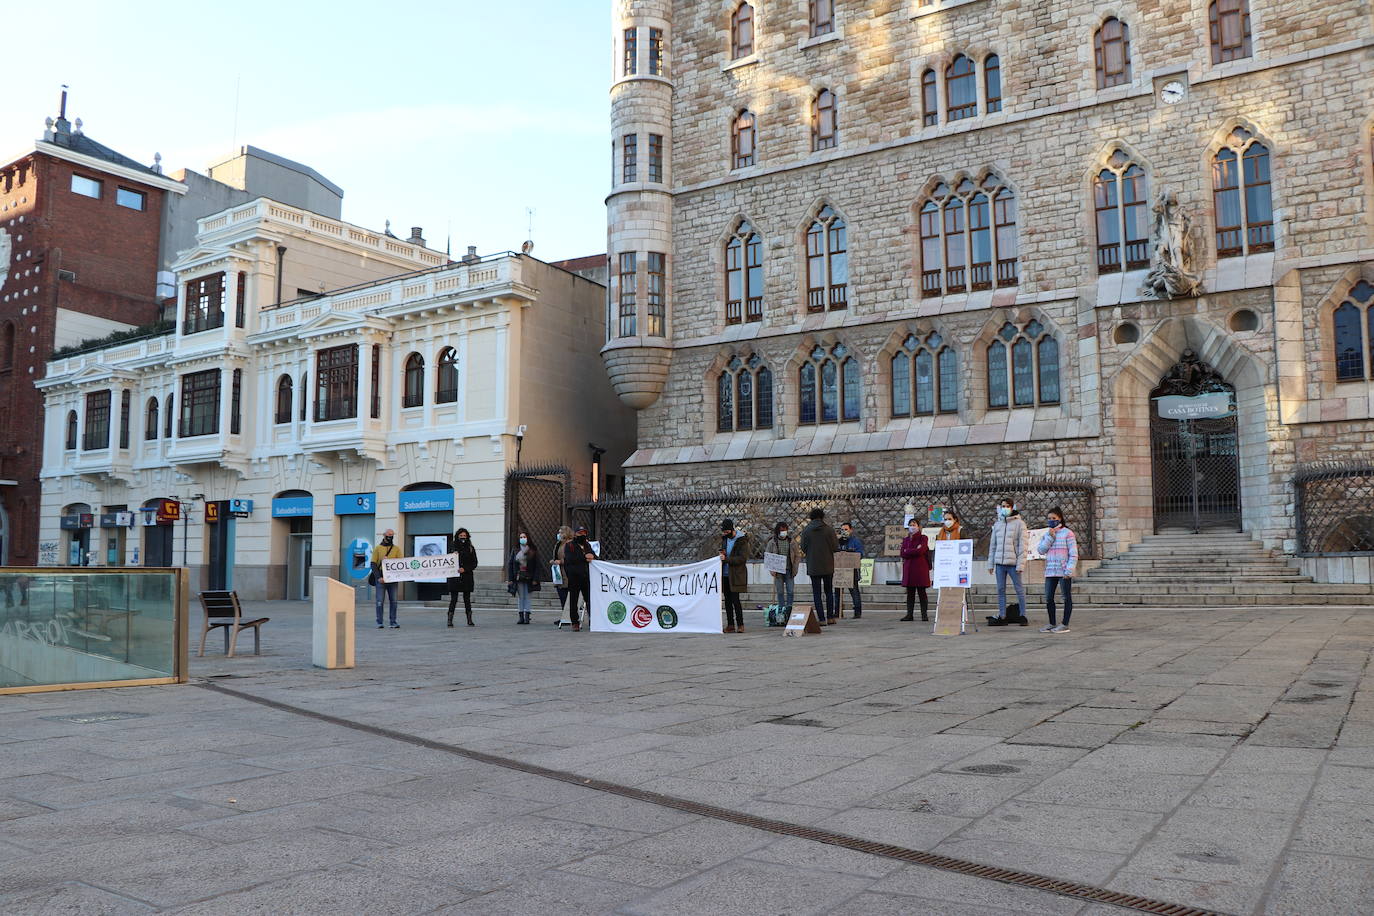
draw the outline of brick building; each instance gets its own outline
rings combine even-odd
[[[42,461],[43,413],[41,395],[34,386],[54,349],[119,330],[152,323],[158,318],[157,281],[164,196],[184,194],[185,186],[98,143],[66,119],[64,110],[30,151],[0,166],[0,362],[0,488],[0,562],[10,565],[38,565],[39,472]]]
[[[604,362],[623,401],[640,410],[638,448],[626,467],[629,493],[712,492],[731,485],[898,488],[917,481],[1090,480],[1103,554],[1113,556],[1156,529],[1230,527],[1292,555],[1321,580],[1368,581],[1374,574],[1374,131],[1374,21],[1361,1],[1332,0],[1319,13],[1297,0],[1183,0],[1110,6],[1067,0],[1028,5],[989,0],[762,0],[710,3],[634,0],[615,3],[611,112],[615,183],[608,198],[610,281]],[[1318,493],[1305,482],[1325,469],[1337,483]]]

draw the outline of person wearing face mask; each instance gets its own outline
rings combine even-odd
[[[806,560],[808,575],[812,584],[814,609],[818,622],[823,625],[833,625],[838,618],[833,587],[834,553],[838,551],[838,538],[835,531],[825,520],[824,510],[818,507],[811,510],[809,523],[803,531],[800,540],[800,549]]]
[[[1027,624],[1025,592],[1021,577],[1027,552],[1026,548],[1027,528],[1011,499],[1005,499],[996,507],[997,519],[993,525],[989,545],[989,572],[995,574],[997,588],[999,613],[997,617],[988,619],[990,626],[1003,626],[1013,623]],[[1019,614],[1014,620],[1007,617],[1006,580],[1011,577],[1019,605]]]
[[[856,553],[862,558],[865,552],[863,543],[854,533],[852,523],[842,523],[838,540],[838,550],[842,552]],[[860,570],[856,569],[848,573],[843,574],[847,582],[843,585],[849,592],[853,608],[853,618],[857,620],[862,617],[862,597],[859,582]],[[841,596],[837,585],[835,598],[837,608],[841,602]]]
[[[1062,510],[1056,506],[1047,513],[1047,531],[1042,537],[1037,550],[1046,558],[1045,596],[1049,624],[1040,631],[1060,634],[1069,632],[1069,622],[1072,611],[1071,583],[1079,560],[1075,533],[1065,525]],[[1055,589],[1062,591],[1063,607],[1063,624],[1056,624]]]
[[[377,629],[383,628],[383,607],[385,599],[389,596],[390,604],[390,628],[399,628],[397,616],[397,583],[389,583],[384,580],[382,562],[386,559],[399,559],[404,555],[394,541],[394,529],[387,529],[383,533],[379,543],[373,550],[372,559],[373,572],[376,582],[376,604],[375,608]]]
[[[940,529],[936,536],[935,541],[950,540],[960,540],[964,538],[960,521],[956,512],[947,509],[944,513],[944,518]]]
[[[718,553],[722,564],[722,587],[726,617],[725,633],[744,632],[744,626],[741,595],[747,590],[748,580],[747,563],[751,553],[751,544],[749,536],[738,530],[731,518],[722,519]]]
[[[447,583],[450,594],[450,599],[447,616],[447,625],[451,629],[458,600],[461,594],[464,604],[467,626],[475,626],[472,615],[471,595],[474,585],[473,572],[478,564],[475,549],[472,544],[469,531],[465,528],[459,528],[449,539],[447,552],[458,554],[459,573],[458,577],[450,577]]]
[[[786,574],[773,572],[775,592],[775,603],[790,614],[794,600],[794,580],[800,561],[800,547],[797,539],[791,536],[789,523],[780,520],[775,526],[773,536],[765,543],[765,552],[786,556],[787,560]]]
[[[517,600],[518,624],[529,624],[532,611],[531,604],[531,593],[539,590],[542,577],[542,562],[537,548],[532,541],[527,532],[522,530],[518,534],[518,546],[513,552],[508,563],[508,584]]]
[[[568,594],[568,590],[562,569],[564,553],[573,539],[573,530],[567,526],[563,526],[558,529],[550,566],[558,568],[560,579],[555,579],[555,588],[557,595],[560,609],[564,608]]]
[[[908,534],[901,544],[902,572],[901,583],[906,589],[906,614],[901,620],[914,621],[915,598],[919,595],[922,621],[928,621],[928,601],[927,590],[932,584],[932,561],[928,538],[922,531],[918,519],[912,518],[908,525]]]
[[[580,595],[590,614],[590,562],[596,558],[589,541],[588,530],[585,526],[579,526],[574,534],[573,540],[564,550],[562,564],[568,595],[568,610],[573,632],[581,630],[578,607],[578,599]]]

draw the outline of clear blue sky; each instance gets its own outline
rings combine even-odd
[[[527,235],[526,207],[533,207],[536,256],[553,259],[603,252],[605,243],[604,200],[608,180],[609,5],[603,0],[404,0],[388,3],[377,0],[248,0],[210,5],[193,2],[64,0],[26,5],[4,47],[9,87],[0,100],[0,156],[9,159],[42,134],[44,117],[56,114],[60,84],[70,84],[69,118],[81,117],[90,137],[143,162],[160,151],[167,171],[185,167],[199,171],[241,144],[251,144],[312,166],[345,190],[343,217],[376,230],[388,219],[403,238],[412,225],[421,225],[431,246],[443,249],[450,227],[455,255],[474,243],[482,253],[517,248]]]

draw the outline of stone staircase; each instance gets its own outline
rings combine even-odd
[[[1347,605],[1374,607],[1374,586],[1363,584],[1319,584],[1297,570],[1284,558],[1237,532],[1165,533],[1149,536],[1125,553],[1104,563],[1074,580],[1075,604],[1097,607],[1215,607]],[[865,611],[905,611],[904,590],[895,585],[877,584],[864,589]],[[478,581],[472,598],[475,608],[509,608],[514,617],[514,601],[503,585]],[[995,587],[982,583],[971,590],[971,603],[981,614],[996,606]],[[742,601],[748,611],[773,603],[772,587],[753,584]],[[547,582],[532,602],[534,610],[551,611],[558,609],[555,589]],[[1039,581],[1026,582],[1029,607],[1043,608],[1043,584]],[[795,600],[809,602],[812,596],[809,584],[797,584]]]

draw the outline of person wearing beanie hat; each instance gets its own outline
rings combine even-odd
[[[752,550],[750,537],[737,529],[732,519],[724,518],[720,526],[720,539],[717,551],[722,564],[722,588],[726,618],[725,633],[743,632],[744,628],[741,594],[748,588],[747,565]]]

